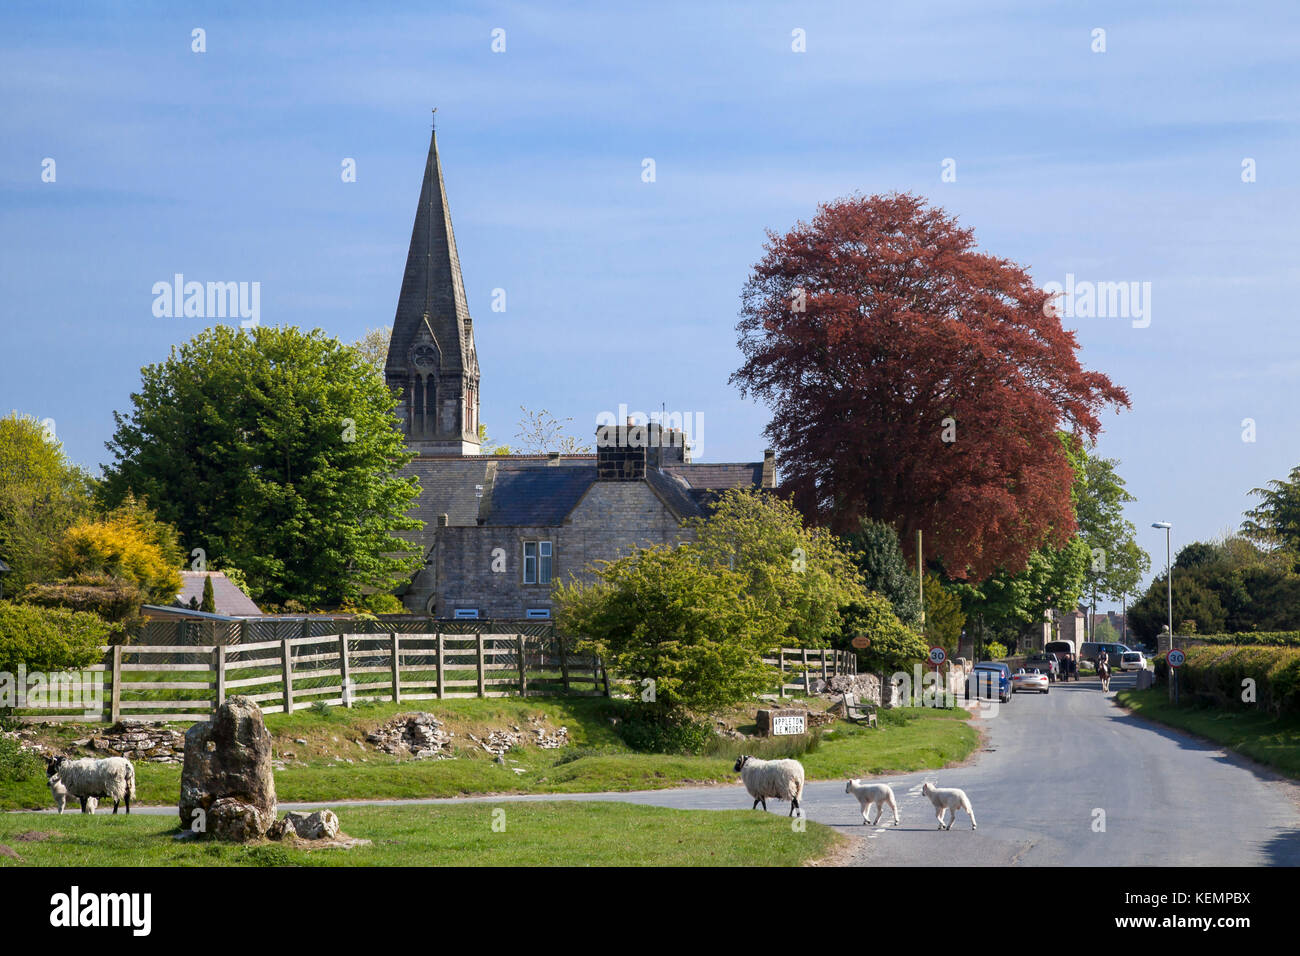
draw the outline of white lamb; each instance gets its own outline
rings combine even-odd
[[[977,825],[969,799],[963,790],[955,788],[940,788],[935,784],[927,781],[923,784],[922,794],[928,797],[936,809],[936,815],[939,822],[939,829],[950,829],[956,818],[957,809],[964,810],[972,820],[972,830],[976,829]],[[945,827],[945,816],[948,811],[952,811],[952,818]]]
[[[804,768],[797,760],[785,759],[769,761],[743,754],[735,763],[734,770],[740,773],[747,790],[754,799],[753,809],[761,803],[766,812],[766,799],[791,800],[791,817],[800,807],[799,801],[803,793],[805,778]]]
[[[130,814],[130,801],[135,795],[135,772],[131,762],[123,757],[70,759],[59,755],[47,763],[47,774],[52,794],[61,814],[68,795],[79,799],[83,813],[93,813],[95,805],[91,802],[100,799],[112,800],[115,815],[121,802],[125,801],[126,813]]]
[[[865,783],[858,779],[850,779],[846,785],[846,793],[853,794],[860,804],[864,825],[878,825],[886,805],[893,811],[893,823],[896,827],[899,823],[899,813],[893,790],[889,785]],[[869,809],[873,805],[877,810],[875,821],[870,821],[868,815]]]

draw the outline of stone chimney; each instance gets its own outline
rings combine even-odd
[[[766,488],[776,488],[775,451],[772,449],[765,449],[764,454],[761,481],[761,487]]]

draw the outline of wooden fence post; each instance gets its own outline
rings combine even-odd
[[[284,713],[291,714],[294,706],[293,697],[291,639],[285,637],[282,641],[282,663],[283,701]]]
[[[352,694],[350,686],[350,666],[346,633],[340,633],[339,638],[339,649],[341,669],[341,683],[344,706],[349,708],[353,706]]]
[[[226,646],[220,644],[215,647],[214,654],[214,666],[216,673],[215,704],[214,711],[222,705],[226,696],[226,677],[225,673],[226,665]]]
[[[477,689],[479,697],[485,697],[485,674],[484,670],[485,660],[485,640],[483,632],[477,633],[477,678],[478,684]]]
[[[438,699],[443,699],[444,695],[444,636],[442,632],[437,632],[436,637],[437,659],[437,695]]]
[[[392,697],[394,704],[401,701],[400,673],[400,639],[397,631],[390,634],[391,641],[392,663]]]
[[[520,688],[520,696],[526,696],[527,692],[526,667],[525,655],[526,653],[525,636],[521,632],[518,636],[518,664]]]
[[[805,646],[802,650],[802,684],[806,695],[809,691],[808,668],[808,653]]]
[[[822,647],[821,652],[822,676],[823,681],[828,681],[827,660],[826,662],[827,649]]]
[[[122,662],[122,644],[113,645],[111,703],[110,708],[111,722],[115,724],[120,720],[120,709]]]
[[[570,690],[570,682],[567,661],[567,655],[564,637],[561,633],[558,637],[560,660],[562,675],[564,693],[568,694]]]
[[[783,645],[778,647],[780,682],[779,692],[781,698],[785,698],[785,658]]]

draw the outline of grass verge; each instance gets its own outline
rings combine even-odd
[[[630,752],[609,723],[628,702],[591,698],[499,698],[420,702],[416,705],[331,708],[323,714],[310,710],[266,717],[277,755],[295,754],[275,776],[278,800],[285,803],[361,799],[394,799],[502,793],[562,793],[643,790],[689,785],[735,782],[734,757],[680,756]],[[939,768],[967,757],[977,747],[978,735],[962,709],[900,708],[879,712],[880,730],[838,722],[816,750],[800,755],[809,779],[835,779]],[[388,756],[363,743],[365,734],[394,713],[419,708],[434,712],[463,744],[454,760],[417,760]],[[480,736],[489,727],[525,726],[530,717],[542,718],[549,727],[567,726],[571,744],[555,751],[523,746],[508,752],[504,766],[471,743],[468,733]],[[146,805],[175,805],[179,791],[180,767],[137,762],[137,802]],[[53,805],[45,780],[41,776],[0,786],[0,810],[43,808]],[[53,730],[65,744],[85,733],[85,727]]]
[[[250,846],[174,841],[177,823],[173,818],[65,815],[61,817],[0,816],[0,866],[606,866],[797,866],[822,858],[846,839],[825,826],[805,820],[806,830],[796,833],[785,816],[747,811],[693,811],[613,803],[554,803],[417,807],[357,807],[344,810],[341,821],[347,834],[372,840],[374,844],[346,849],[299,850],[268,842]],[[504,809],[505,831],[493,830],[494,809]]]
[[[1164,687],[1146,690],[1125,690],[1117,692],[1116,701],[1139,716],[1167,726],[1193,733],[1267,765],[1290,777],[1300,779],[1300,718],[1292,717],[1277,718],[1261,712],[1187,706],[1174,707],[1168,700],[1168,692]]]

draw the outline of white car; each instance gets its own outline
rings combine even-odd
[[[1147,661],[1142,653],[1138,651],[1127,651],[1122,654],[1119,664],[1119,669],[1123,671],[1136,670],[1145,670],[1147,665]]]

